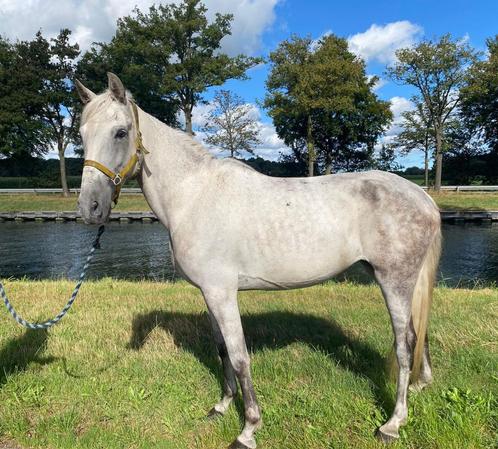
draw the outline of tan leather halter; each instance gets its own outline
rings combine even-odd
[[[114,172],[102,164],[96,161],[88,159],[84,161],[84,166],[94,167],[106,175],[114,185],[115,189],[112,200],[115,206],[118,201],[122,186],[130,173],[132,173],[136,165],[140,159],[140,155],[144,155],[149,153],[143,145],[142,136],[139,127],[139,119],[137,107],[134,102],[130,101],[134,117],[136,135],[135,140],[135,146],[136,150],[122,170],[117,173]]]

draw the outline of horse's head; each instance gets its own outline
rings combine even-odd
[[[76,85],[80,98],[85,106],[82,115],[80,131],[84,148],[85,164],[82,177],[81,190],[78,203],[80,212],[86,223],[99,224],[106,222],[109,218],[112,202],[117,200],[123,180],[135,174],[137,169],[138,154],[137,141],[141,142],[137,135],[137,126],[134,126],[134,115],[138,123],[138,113],[135,106],[129,98],[121,81],[116,75],[108,72],[108,90],[98,96],[77,80]]]

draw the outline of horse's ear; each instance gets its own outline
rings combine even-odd
[[[76,89],[83,104],[86,104],[90,102],[96,95],[96,94],[89,89],[84,86],[78,79],[75,79],[75,83]]]
[[[126,104],[126,92],[123,84],[117,75],[111,72],[108,72],[108,85],[109,89],[114,97],[119,101],[124,104]]]

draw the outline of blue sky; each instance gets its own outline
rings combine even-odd
[[[418,0],[401,2],[385,1],[360,1],[342,2],[313,0],[307,1],[288,0],[278,3],[275,9],[276,19],[272,26],[262,36],[262,53],[266,55],[278,46],[279,42],[290,37],[294,33],[302,36],[307,35],[317,38],[327,32],[331,32],[345,38],[364,34],[374,25],[378,26],[380,34],[389,24],[408,22],[414,26],[413,43],[425,38],[435,38],[449,32],[456,38],[466,39],[476,49],[482,51],[486,49],[485,39],[498,33],[498,1],[436,1]],[[406,101],[416,92],[411,87],[398,85],[386,78],[385,74],[386,66],[390,63],[380,54],[376,57],[367,58],[367,73],[376,75],[382,79],[382,86],[375,92],[384,100],[398,99],[399,110],[393,111],[401,113],[410,104]],[[261,67],[250,72],[251,79],[243,82],[234,81],[226,83],[227,87],[236,91],[248,101],[252,102],[265,97],[265,81],[269,67]],[[422,167],[422,155],[416,152],[407,156],[399,157],[399,162],[406,166],[417,165]],[[262,121],[271,121],[262,110]],[[392,131],[397,132],[398,128]]]
[[[294,33],[302,36],[309,35],[316,38],[328,31],[346,38],[364,32],[374,25],[382,26],[401,21],[407,21],[419,27],[421,31],[415,37],[424,38],[437,37],[448,32],[459,38],[467,37],[471,45],[484,51],[486,38],[498,33],[498,1],[428,1],[424,0],[400,1],[354,1],[346,2],[309,0],[309,1],[285,0],[275,5],[276,21],[263,35],[261,53],[266,55],[277,47],[279,42],[290,37]],[[253,81],[246,83],[233,83],[248,100],[264,95],[264,81],[266,77],[266,69],[252,74]],[[385,99],[398,95],[410,95],[408,90],[389,82],[379,90],[379,95]],[[382,77],[387,65],[375,60],[368,62],[368,72]]]
[[[367,74],[378,75],[382,80],[376,91],[382,99],[391,101],[395,122],[383,139],[388,142],[399,130],[400,114],[411,107],[409,99],[414,92],[407,87],[397,85],[385,79],[384,73],[386,65],[394,61],[394,51],[398,48],[414,44],[423,38],[437,37],[449,31],[454,37],[465,39],[478,50],[485,50],[485,39],[498,33],[498,0],[465,1],[459,0],[364,1],[272,0],[204,0],[211,18],[218,12],[234,14],[233,35],[223,40],[223,50],[230,54],[242,53],[266,56],[283,40],[294,34],[316,38],[331,32],[348,39],[351,50],[367,61]],[[114,33],[117,18],[130,14],[136,5],[144,12],[154,3],[168,3],[162,0],[60,0],[53,2],[34,0],[23,2],[16,0],[0,0],[0,34],[13,39],[31,39],[40,27],[46,37],[54,36],[65,26],[73,31],[73,37],[85,51],[95,41],[108,41]],[[222,87],[234,91],[252,105],[252,113],[260,122],[262,143],[255,152],[265,158],[276,159],[285,148],[277,136],[269,118],[256,104],[264,97],[268,66],[260,66],[249,71],[250,79],[245,81],[229,81]],[[422,165],[421,154],[414,153],[398,160],[405,166]],[[210,106],[201,105],[194,112],[194,119],[201,125]],[[212,91],[205,96],[209,100],[212,96]]]

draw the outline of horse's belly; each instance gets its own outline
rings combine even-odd
[[[282,248],[268,247],[263,254],[254,251],[251,259],[242,264],[238,278],[240,290],[257,289],[285,289],[305,287],[319,283],[329,279],[342,272],[361,258],[356,243],[351,244],[347,240],[333,241],[333,237],[329,236],[328,242],[315,245],[310,244],[307,248]]]
[[[279,275],[273,276],[267,276],[263,275],[259,276],[252,276],[241,273],[238,277],[238,290],[277,290],[301,288],[311,286],[328,280],[347,269],[350,265],[328,271],[314,276],[300,277],[296,277],[290,278],[286,276]]]

